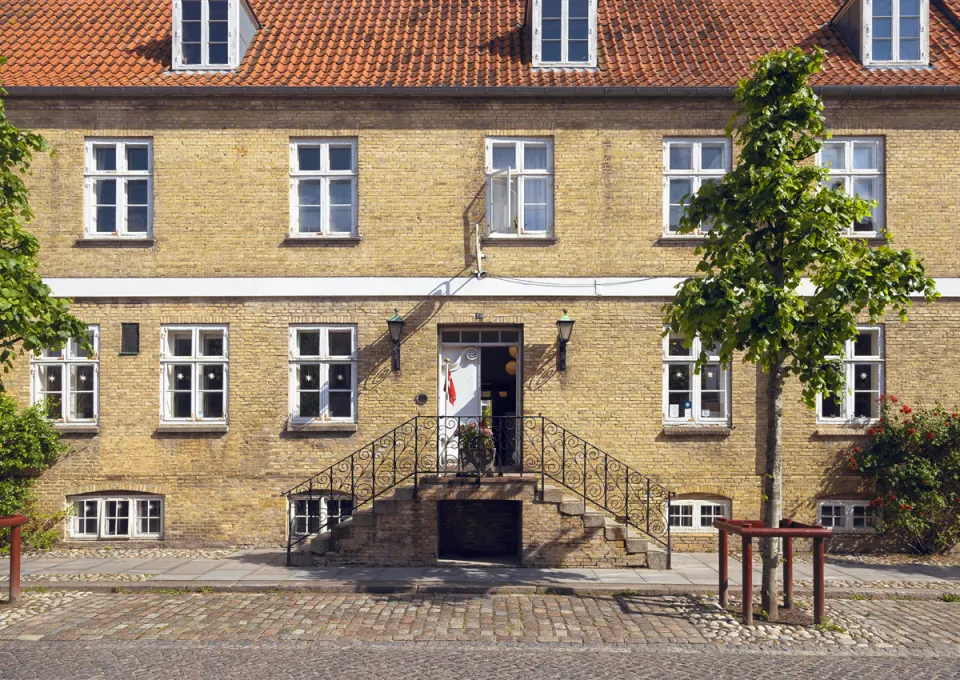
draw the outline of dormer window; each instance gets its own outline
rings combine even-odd
[[[173,68],[179,70],[233,70],[239,65],[258,26],[250,9],[243,0],[173,0]]]
[[[869,63],[918,63],[925,60],[925,50],[922,46],[926,32],[927,0],[868,0],[868,5],[872,4],[871,13],[871,28],[866,35],[870,41]]]
[[[533,0],[533,66],[578,68],[595,67],[597,62],[596,55],[597,9],[596,0]]]
[[[924,66],[928,64],[929,24],[929,0],[847,0],[831,22],[865,66],[892,67],[909,67]]]

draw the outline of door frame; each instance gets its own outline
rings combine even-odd
[[[523,364],[524,346],[523,325],[452,324],[438,326],[437,373],[437,390],[438,416],[442,417],[446,416],[447,403],[444,387],[445,375],[443,363],[443,348],[448,347],[456,347],[465,350],[474,346],[478,351],[478,378],[482,373],[482,356],[479,352],[482,347],[517,347],[516,398],[516,416],[523,416]],[[508,331],[518,333],[518,338],[516,342],[498,342],[486,341],[462,342],[443,341],[443,332],[459,332]],[[482,402],[482,392],[478,397]],[[478,391],[482,386],[478,385]]]

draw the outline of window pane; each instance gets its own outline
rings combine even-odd
[[[853,183],[855,195],[867,201],[873,202],[877,200],[878,196],[878,178],[855,178]],[[877,229],[876,221],[873,214],[871,214],[854,223],[854,231],[873,232]],[[871,213],[876,213],[877,206],[871,207]]]
[[[683,338],[671,336],[668,341],[668,356],[677,357],[689,357],[692,353],[692,347],[685,347],[683,343]]]
[[[721,170],[725,169],[725,146],[721,144],[703,144],[701,148],[701,169],[706,170]]]
[[[301,365],[299,369],[299,386],[301,390],[317,390],[320,386],[320,365],[312,364],[314,365]]]
[[[899,57],[901,61],[916,61],[920,60],[920,40],[910,39],[908,40],[901,40],[900,45],[900,53]]]
[[[211,21],[226,21],[228,18],[228,0],[209,0],[209,17]]]
[[[516,148],[514,144],[508,145],[495,145],[492,150],[492,166],[494,170],[499,170],[509,168],[516,169]]]
[[[319,392],[301,392],[299,396],[300,401],[299,412],[299,416],[305,418],[319,418],[320,410]]]
[[[568,24],[568,36],[570,40],[582,41],[586,41],[588,37],[588,21],[583,19],[571,19]],[[571,56],[571,61],[573,60]]]
[[[588,43],[585,41],[571,41],[568,45],[568,61],[580,63],[589,61],[588,48]]]
[[[920,22],[919,17],[902,17],[900,23],[900,33],[901,39],[915,38],[919,38],[920,34]],[[904,57],[901,53],[901,59]]]
[[[116,164],[116,148],[113,144],[109,146],[98,146],[94,148],[96,170],[101,171],[114,171],[117,169]]]
[[[228,63],[228,45],[219,43],[215,44],[211,43],[208,48],[210,64],[219,65],[224,65]]]
[[[681,364],[676,364],[668,366],[669,374],[668,386],[670,391],[679,390],[685,392],[689,390],[690,384],[690,366]]]
[[[560,17],[562,14],[562,0],[543,0],[543,17]]]
[[[223,331],[207,331],[201,332],[200,337],[203,356],[224,356],[224,338]]]
[[[671,178],[669,185],[670,190],[669,197],[670,203],[674,205],[685,205],[687,202],[686,197],[692,194],[693,180],[685,178],[679,179]]]
[[[888,39],[892,37],[892,20],[888,18],[875,18],[873,23],[874,25],[874,33],[875,39]]]
[[[353,153],[351,146],[331,146],[329,150],[330,170],[337,171],[351,171],[353,167],[352,157]]]
[[[224,417],[223,408],[223,392],[206,392],[203,394],[202,407],[202,418],[219,419]]]
[[[835,395],[830,395],[822,397],[821,414],[822,418],[839,418],[843,417],[840,399]]]
[[[331,356],[351,356],[353,352],[352,349],[352,331],[329,331],[329,351]]]
[[[543,40],[560,40],[562,33],[562,24],[560,19],[544,19],[543,24]]]
[[[299,232],[304,233],[319,233],[322,229],[321,225],[322,217],[321,209],[318,205],[317,207],[299,207]]]
[[[333,233],[352,233],[353,227],[353,210],[352,206],[335,206],[330,208],[330,231]]]
[[[350,392],[331,392],[329,396],[329,416],[332,418],[348,418],[352,417],[352,411],[351,406],[352,396]]]
[[[299,356],[320,356],[320,331],[297,331],[298,343]]]
[[[873,143],[853,143],[853,159],[854,169],[878,169],[877,152],[877,145]]]
[[[126,149],[127,169],[133,171],[149,171],[149,154],[148,147],[144,145],[128,145]]]
[[[205,390],[223,391],[223,377],[224,371],[222,365],[207,365],[202,367],[202,389]]]
[[[319,171],[321,168],[321,151],[320,147],[298,146],[297,150],[298,158],[299,171]]]
[[[173,365],[171,368],[173,389],[178,390],[187,390],[191,389],[192,383],[192,373],[190,365]]]
[[[192,356],[192,332],[188,331],[171,331],[169,334],[169,342],[173,356],[183,356],[187,357]]]
[[[821,153],[821,166],[839,170],[845,169],[845,145],[841,143],[824,143]]]
[[[693,170],[693,149],[692,145],[682,144],[671,144],[669,147],[669,170]]]
[[[524,168],[527,170],[548,170],[548,159],[547,148],[545,145],[533,144],[524,144]]]
[[[330,180],[329,185],[329,196],[331,205],[346,205],[348,206],[352,204],[352,180],[346,179],[344,180]]]
[[[352,390],[352,365],[348,364],[331,364],[329,367],[329,387],[333,390]]]
[[[202,24],[198,21],[183,22],[183,24],[182,40],[185,44],[190,43],[194,43],[199,44],[202,39]]]
[[[901,0],[900,5],[900,12],[902,16],[918,16],[920,13],[920,0]]]
[[[879,332],[874,330],[872,331],[861,331],[854,343],[853,356],[879,356]]]
[[[183,58],[184,64],[191,65],[200,64],[202,61],[201,43],[184,43],[182,47]]]
[[[131,233],[144,233],[148,231],[148,208],[144,206],[132,206],[127,208],[127,231]]]
[[[148,203],[148,180],[128,180],[126,184],[127,190],[127,203],[133,205],[141,205],[146,206]]]
[[[98,233],[112,233],[116,231],[116,208],[112,206],[111,207],[97,206],[96,229]]]
[[[700,400],[701,404],[700,411],[700,418],[721,418],[725,417],[725,412],[723,400],[723,393],[719,392],[702,392]]]
[[[322,192],[322,182],[318,180],[311,180],[307,181],[300,181],[298,184],[298,201],[300,206],[318,206],[321,204]]]
[[[479,342],[479,331],[461,331],[461,342],[468,343]]]
[[[200,21],[202,17],[201,12],[201,0],[184,0],[182,5],[183,19],[187,21]]]
[[[71,368],[71,379],[73,390],[71,401],[71,418],[78,420],[91,420],[95,417],[94,408],[94,378],[95,370],[93,365],[79,365]]]
[[[95,186],[96,203],[99,205],[115,205],[117,196],[116,189],[116,180],[97,180]]]
[[[228,39],[228,23],[224,21],[225,22],[211,22],[209,26],[209,39],[211,43],[226,43]]]
[[[524,185],[524,230],[531,231],[545,232],[549,229],[548,218],[550,205],[552,201],[551,192],[551,180],[526,177]]]
[[[702,367],[700,375],[701,383],[701,389],[708,390],[721,390],[724,388],[723,381],[723,373],[719,364],[707,364]]]
[[[892,61],[893,57],[892,52],[892,40],[888,39],[873,39],[873,59],[879,61]]]
[[[542,44],[542,61],[549,63],[552,62],[562,62],[562,54],[561,43],[558,41],[548,41],[544,40]],[[558,27],[561,22],[558,21],[556,23]],[[545,21],[544,24],[549,23]]]
[[[491,177],[491,201],[492,205],[488,207],[491,216],[490,226],[492,233],[517,233],[516,221],[518,213],[517,206],[517,196],[516,187],[519,180],[515,177],[509,184],[505,175]]]

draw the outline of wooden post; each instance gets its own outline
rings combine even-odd
[[[784,608],[792,608],[793,596],[793,537],[784,537],[784,557],[785,559],[783,567],[784,593]]]
[[[721,607],[726,608],[728,604],[729,576],[728,575],[728,532],[720,528],[719,533],[719,595]]]
[[[814,591],[814,623],[818,624],[823,621],[825,610],[824,558],[824,540],[821,536],[814,538],[814,581],[813,585]]]
[[[21,525],[13,525],[11,529],[10,558],[9,593],[9,603],[13,604],[19,601],[21,592],[20,579],[21,537]]]
[[[747,536],[742,536],[742,584],[743,595],[742,599],[743,615],[743,620],[745,625],[752,625],[753,621],[753,617],[752,606],[753,602],[752,555],[752,539]]]

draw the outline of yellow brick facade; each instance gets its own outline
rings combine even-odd
[[[43,274],[48,277],[153,277],[454,276],[473,269],[473,225],[483,219],[484,139],[494,135],[548,136],[554,138],[555,243],[522,247],[489,245],[485,265],[491,277],[684,276],[694,271],[693,247],[663,241],[663,137],[720,135],[732,110],[725,100],[497,101],[493,100],[311,99],[257,101],[176,99],[168,100],[10,100],[11,119],[48,137],[56,155],[37,159],[30,181]],[[665,298],[331,298],[319,289],[313,298],[77,299],[74,312],[101,329],[99,433],[68,436],[72,452],[40,479],[43,509],[60,509],[67,495],[104,490],[145,491],[165,496],[165,542],[275,545],[284,539],[285,490],[419,412],[437,414],[438,332],[444,326],[482,323],[522,328],[523,413],[543,414],[680,493],[730,497],[737,518],[758,515],[763,438],[761,377],[753,366],[737,363],[732,368],[732,429],[723,435],[671,434],[662,425],[661,306]],[[913,247],[936,277],[960,276],[960,211],[951,181],[960,166],[960,101],[944,98],[884,101],[838,100],[828,103],[829,118],[836,133],[884,137],[887,223],[897,245]],[[154,244],[146,247],[78,246],[82,234],[84,138],[145,136],[154,140]],[[358,334],[358,425],[356,433],[288,433],[289,325],[299,323],[355,323]],[[160,431],[160,325],[226,323],[230,330],[229,432],[185,434]],[[359,244],[348,245],[289,245],[289,142],[292,137],[352,136],[358,143]],[[886,390],[914,402],[959,401],[951,387],[960,363],[954,351],[960,320],[960,302],[916,306],[907,325],[891,319],[885,326]],[[868,481],[844,469],[845,450],[856,438],[819,426],[792,384],[786,399],[784,513],[802,520],[814,519],[816,498],[868,493]],[[567,372],[556,371],[557,318],[564,308],[576,319]],[[400,373],[391,371],[386,319],[396,306],[406,321]],[[24,404],[30,400],[29,372],[26,358],[4,382]],[[140,354],[120,356],[120,323],[140,323]],[[679,548],[702,547],[709,537],[674,535]],[[421,391],[430,397],[425,407],[413,401]]]

